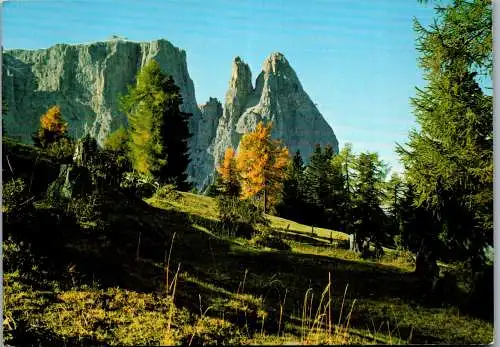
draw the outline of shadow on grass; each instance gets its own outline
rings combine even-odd
[[[340,313],[340,301],[348,284],[346,306],[354,300],[374,299],[382,302],[397,298],[405,303],[433,307],[445,303],[456,304],[457,298],[439,296],[432,298],[425,294],[418,279],[396,267],[367,262],[283,251],[250,250],[234,244],[229,240],[212,236],[193,227],[194,222],[207,228],[210,233],[217,234],[218,222],[172,209],[155,208],[142,201],[114,192],[105,199],[101,212],[108,225],[102,230],[85,230],[75,220],[56,209],[31,210],[28,217],[4,226],[4,239],[10,237],[28,246],[37,268],[36,272],[28,265],[23,271],[30,273],[32,284],[42,290],[47,280],[55,280],[70,288],[76,284],[92,284],[97,281],[101,287],[118,287],[139,292],[164,292],[166,279],[165,265],[174,233],[175,238],[170,261],[170,279],[180,263],[182,272],[190,276],[180,276],[176,304],[196,314],[200,313],[200,295],[203,306],[213,304],[214,299],[231,300],[238,291],[263,299],[262,307],[268,313],[263,330],[267,333],[276,333],[280,305],[284,304],[284,318],[289,320],[300,315],[306,293],[310,287],[316,295],[315,306],[328,282],[328,273],[331,273],[333,284],[331,293],[336,303],[332,311],[336,318]],[[254,310],[222,309],[217,307],[206,314],[225,319],[248,329],[249,335],[262,331],[262,321]],[[352,315],[351,326],[362,330],[375,322],[364,312]],[[438,336],[425,336],[425,332],[413,331],[413,342],[442,343]],[[410,332],[403,329],[401,338],[407,339]],[[375,325],[386,316],[376,317]]]

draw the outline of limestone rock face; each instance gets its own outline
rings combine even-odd
[[[180,88],[183,99],[182,111],[191,113],[189,129],[192,136],[189,142],[191,162],[188,167],[188,179],[201,191],[212,182],[216,166],[220,163],[228,146],[237,149],[241,135],[254,129],[260,120],[273,121],[273,136],[284,141],[292,154],[299,148],[304,159],[308,159],[316,144],[330,144],[337,152],[338,142],[332,130],[302,87],[296,74],[282,54],[273,52],[265,61],[253,87],[250,67],[238,57],[234,59],[228,88],[224,102],[224,109],[217,99],[212,98],[204,105],[197,106],[194,86],[188,72],[185,52],[164,39],[150,42],[135,42],[118,39],[108,41],[76,45],[59,44],[47,49],[33,50],[10,50],[3,53],[3,72],[2,91],[8,110],[4,123],[8,135],[27,143],[31,143],[31,136],[39,126],[39,117],[54,105],[59,105],[63,115],[69,124],[71,138],[79,138],[87,131],[101,144],[110,132],[127,123],[126,117],[120,110],[120,96],[127,92],[127,86],[134,83],[137,72],[151,59],[155,59],[166,74],[171,75]]]
[[[226,96],[224,112],[217,129],[214,148],[214,155],[215,163],[219,164],[223,158],[225,149],[230,146],[237,150],[241,136],[245,133],[254,130],[259,121],[273,121],[273,127],[272,137],[283,141],[292,155],[298,149],[306,162],[317,144],[330,145],[338,153],[338,142],[333,131],[304,90],[296,74],[284,56],[280,53],[273,53],[264,61],[261,72],[257,78],[255,88],[252,88],[250,71],[247,65],[238,57],[233,62],[232,74]]]
[[[9,107],[5,123],[7,134],[27,143],[31,142],[31,134],[38,128],[40,116],[50,107],[57,104],[70,127],[70,136],[77,138],[84,134],[85,125],[89,125],[90,133],[101,145],[108,134],[127,122],[126,117],[120,110],[119,98],[127,92],[127,86],[134,83],[137,71],[150,60],[155,59],[166,74],[172,75],[176,83],[180,88],[183,99],[182,111],[192,113],[189,126],[191,134],[197,134],[199,121],[201,116],[195,97],[194,85],[189,75],[186,62],[186,53],[165,40],[139,43],[121,40],[75,45],[59,44],[47,49],[33,50],[6,50],[3,55],[3,97]],[[188,169],[189,178],[196,182],[202,180],[194,168],[205,163],[204,157],[193,156],[192,161]],[[191,151],[198,151],[197,139],[195,135],[190,142]]]
[[[241,114],[242,114],[253,91],[251,72],[249,66],[238,57],[233,60],[231,76],[228,89],[226,93],[223,114],[219,122],[216,132],[216,136],[214,146],[214,159],[217,166],[224,157],[225,149],[232,146],[236,150],[240,138],[235,131],[236,124]]]
[[[196,152],[192,151],[195,157],[199,158],[198,164],[195,168],[197,176],[202,179],[196,183],[198,188],[205,188],[210,184],[214,169],[214,159],[213,155],[214,151],[214,141],[218,124],[223,112],[222,104],[215,98],[210,98],[208,102],[199,106],[200,108],[201,116],[198,128],[198,133],[194,136],[197,140],[197,145]]]

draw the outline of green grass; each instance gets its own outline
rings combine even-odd
[[[282,237],[292,248],[286,252],[256,247],[246,238],[231,238],[220,235],[216,205],[212,198],[183,192],[173,200],[149,199],[145,202],[110,194],[99,208],[107,220],[106,228],[98,231],[81,226],[76,220],[56,219],[57,210],[41,204],[18,224],[5,226],[4,241],[5,265],[5,302],[4,329],[13,345],[34,344],[109,344],[113,345],[230,343],[237,344],[386,343],[488,343],[492,341],[493,324],[461,311],[460,303],[448,301],[446,297],[429,297],[421,289],[419,281],[412,275],[413,265],[388,248],[384,257],[378,261],[362,259],[348,250],[330,245],[330,234],[335,241],[345,242],[347,235],[333,230],[314,228],[315,235],[311,235],[311,227],[269,215],[271,227],[282,232]]]

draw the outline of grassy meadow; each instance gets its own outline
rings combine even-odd
[[[58,205],[37,194],[34,184],[34,205],[26,210],[22,218],[4,223],[4,335],[6,343],[14,345],[77,345],[100,344],[118,345],[227,344],[331,344],[488,343],[492,341],[493,322],[477,317],[461,304],[461,290],[443,287],[431,295],[425,294],[413,272],[412,258],[403,252],[387,249],[379,261],[361,258],[347,249],[348,236],[340,232],[303,225],[269,215],[270,226],[290,249],[280,250],[257,246],[250,238],[221,234],[215,200],[205,196],[174,191],[161,198],[157,196],[144,200],[131,198],[111,189],[97,199],[80,201],[71,205]],[[17,156],[19,164],[23,157],[14,151],[11,159]],[[441,271],[454,271],[451,265]]]

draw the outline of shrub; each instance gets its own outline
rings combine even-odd
[[[152,175],[142,174],[135,172],[127,172],[123,174],[122,181],[120,182],[120,186],[124,191],[134,195],[141,198],[147,198],[152,196],[159,187],[159,183],[156,181]]]
[[[221,195],[216,198],[222,230],[226,234],[234,236],[234,235],[250,238],[254,232],[254,226],[259,225],[268,225],[269,221],[264,216],[260,210],[248,200],[242,200],[237,197],[232,197]]]
[[[115,131],[111,133],[107,137],[104,142],[104,149],[122,154],[128,153],[128,145],[129,135],[127,131],[124,127],[120,127]]]
[[[176,186],[172,184],[167,184],[159,187],[155,192],[153,196],[153,197],[157,199],[172,200],[177,200],[181,197],[180,193],[176,191]]]
[[[66,209],[66,213],[69,215],[73,215],[75,219],[82,227],[87,228],[101,230],[108,224],[103,216],[103,197],[97,194],[91,194],[85,196],[71,199],[67,202]]]
[[[55,159],[68,161],[72,159],[74,153],[75,147],[74,143],[70,139],[66,138],[62,138],[47,145],[46,150],[47,155]]]
[[[220,193],[218,189],[218,185],[214,183],[210,185],[209,185],[205,193],[206,196],[214,198],[218,196]]]
[[[2,201],[2,212],[5,213],[7,222],[13,218],[21,218],[24,213],[32,206],[30,197],[26,191],[26,185],[23,179],[17,178],[18,179],[13,179],[3,184]]]

